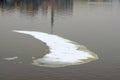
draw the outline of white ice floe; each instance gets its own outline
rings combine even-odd
[[[24,31],[14,30],[14,32],[22,33],[25,34],[30,35],[39,40],[45,43],[46,43],[46,44],[49,48],[49,53],[47,54],[42,58],[37,59],[33,60],[33,63],[32,64],[37,66],[52,67],[63,67],[71,65],[76,65],[86,63],[91,61],[94,60],[98,59],[97,55],[94,53],[90,51],[85,47],[83,45],[79,45],[79,44],[70,40],[62,38],[62,37],[55,35],[41,32],[31,31]]]
[[[18,58],[17,56],[13,57],[9,57],[3,59],[5,60],[9,60],[8,61],[14,60]]]

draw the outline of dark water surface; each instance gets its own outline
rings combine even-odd
[[[120,0],[0,0],[0,80],[119,80],[120,78]],[[86,64],[78,65],[74,66],[70,66],[59,68],[51,68],[34,66],[30,64],[32,61],[32,57],[35,58],[39,58],[43,56],[47,53],[49,52],[49,50],[45,43],[42,42],[37,40],[30,36],[13,32],[13,30],[18,30],[37,31],[49,33],[58,35],[64,37],[64,38],[72,40],[84,45],[89,49],[94,52],[99,56],[99,60],[93,61]],[[4,58],[11,57],[12,57],[15,56],[19,57],[19,58],[12,61],[4,60]]]

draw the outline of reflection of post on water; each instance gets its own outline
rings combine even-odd
[[[62,15],[61,13],[63,12],[64,13],[65,11],[65,15],[68,11],[68,13],[72,13],[73,9],[73,0],[51,0],[51,34],[53,34],[54,24],[55,19],[54,21],[55,18],[55,14],[59,14]],[[50,6],[50,5],[49,4],[49,6]],[[57,13],[55,13],[55,12],[56,12]]]
[[[52,0],[52,4],[51,11],[51,34],[53,34],[54,21],[54,10],[55,4],[55,0]]]

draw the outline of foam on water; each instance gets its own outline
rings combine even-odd
[[[94,60],[98,59],[98,56],[94,53],[90,51],[85,47],[83,45],[79,45],[79,44],[70,40],[62,38],[62,37],[55,35],[41,32],[31,31],[24,31],[14,30],[14,32],[16,32],[30,35],[39,40],[45,43],[46,43],[46,44],[49,48],[49,53],[47,54],[42,58],[37,59],[33,60],[33,63],[32,64],[37,66],[52,67],[63,67],[71,65],[76,65],[86,63],[91,61]]]

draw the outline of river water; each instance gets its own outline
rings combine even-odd
[[[119,37],[120,31],[120,0],[0,0],[0,80],[119,80],[120,78],[120,42],[120,35]],[[18,32],[14,32],[14,30],[25,31],[31,31],[42,32],[47,33],[51,35],[57,35],[66,39],[74,41],[81,44],[85,46],[91,51],[95,53],[98,57],[98,59],[84,64],[67,66],[63,67],[53,67],[55,68],[40,66],[32,65],[33,60],[36,59],[41,58],[48,53],[49,53],[49,46],[42,42],[42,40],[40,41],[29,35],[17,33]]]

